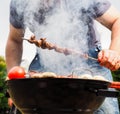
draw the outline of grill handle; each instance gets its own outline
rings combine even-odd
[[[93,92],[98,96],[112,97],[118,97],[119,96],[119,92],[117,91],[111,90],[113,91],[102,89],[89,89],[89,91]]]

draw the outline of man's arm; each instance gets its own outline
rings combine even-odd
[[[111,30],[111,42],[110,46],[108,50],[102,50],[98,55],[98,59],[101,65],[106,67],[112,70],[116,70],[120,68],[120,14],[115,8],[111,6],[106,13],[101,16],[102,17],[97,18],[97,22],[98,21],[109,29]]]
[[[24,30],[22,29],[17,29],[11,25],[10,26],[10,30],[6,46],[6,57],[7,71],[9,71],[13,66],[20,65],[21,59],[22,58],[23,44],[22,45],[23,41],[22,38],[24,35]]]

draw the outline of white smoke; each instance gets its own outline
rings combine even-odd
[[[34,22],[38,24],[35,26],[35,31],[36,35],[38,38],[43,37],[47,38],[47,42],[48,41],[64,48],[65,47],[76,50],[80,51],[82,50],[87,51],[87,49],[88,49],[86,40],[82,40],[85,39],[88,29],[88,27],[83,25],[85,24],[82,21],[78,20],[78,17],[70,13],[68,13],[66,9],[64,9],[65,4],[62,2],[59,7],[59,3],[57,8],[52,12],[52,15],[46,15],[46,19],[47,18],[44,23],[46,24],[39,25],[37,22]],[[83,57],[81,60],[79,56],[75,57],[70,55],[68,56],[63,55],[65,54],[58,53],[54,51],[44,50],[39,49],[39,53],[42,53],[40,56],[42,64],[44,64],[46,70],[47,69],[48,71],[52,71],[63,75],[71,73],[74,68],[78,67],[83,66],[81,61],[83,61]],[[78,38],[78,37],[82,37],[80,38],[81,40],[79,44],[77,40]],[[86,45],[86,47],[82,47],[79,45]],[[79,26],[77,25],[81,25],[82,26]],[[75,27],[77,26],[77,28]],[[84,28],[82,27],[84,26]]]
[[[88,9],[88,8],[91,3],[92,6],[93,2],[90,0],[79,0],[79,3],[78,0],[27,0],[25,1],[23,0],[23,6],[25,7],[24,14],[24,19],[25,23],[24,24],[29,27],[30,30],[34,33],[37,38],[37,39],[42,38],[47,38],[47,42],[53,43],[64,48],[64,47],[76,50],[82,52],[83,54],[88,51],[88,40],[86,40],[88,31],[88,21],[87,17],[84,16],[82,12],[80,12],[80,9],[84,9],[84,10]],[[51,71],[55,72],[59,74],[67,74],[71,73],[74,68],[78,67],[85,67],[86,69],[86,59],[82,57],[78,56],[69,55],[67,56],[63,54],[56,52],[53,50],[44,50],[39,48],[37,49],[40,54],[40,62],[45,66],[45,70],[47,71]],[[21,2],[21,0],[16,1],[18,4],[17,5],[19,6],[18,11],[20,13],[23,8],[19,5],[19,1]]]

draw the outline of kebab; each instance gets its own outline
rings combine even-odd
[[[41,38],[38,40],[36,40],[35,36],[31,36],[30,39],[23,38],[23,40],[27,40],[28,42],[36,45],[37,47],[41,47],[43,49],[55,50],[56,52],[63,53],[66,55],[79,55],[85,58],[90,59],[97,61],[99,61],[97,59],[90,56],[88,54],[82,53],[79,51],[78,51],[71,49],[59,47],[58,45],[53,44],[46,41],[46,38]]]

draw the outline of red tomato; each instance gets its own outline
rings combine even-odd
[[[8,73],[9,80],[10,79],[16,79],[25,78],[25,73],[26,75],[24,68],[19,66],[14,66],[13,69],[12,67]]]

